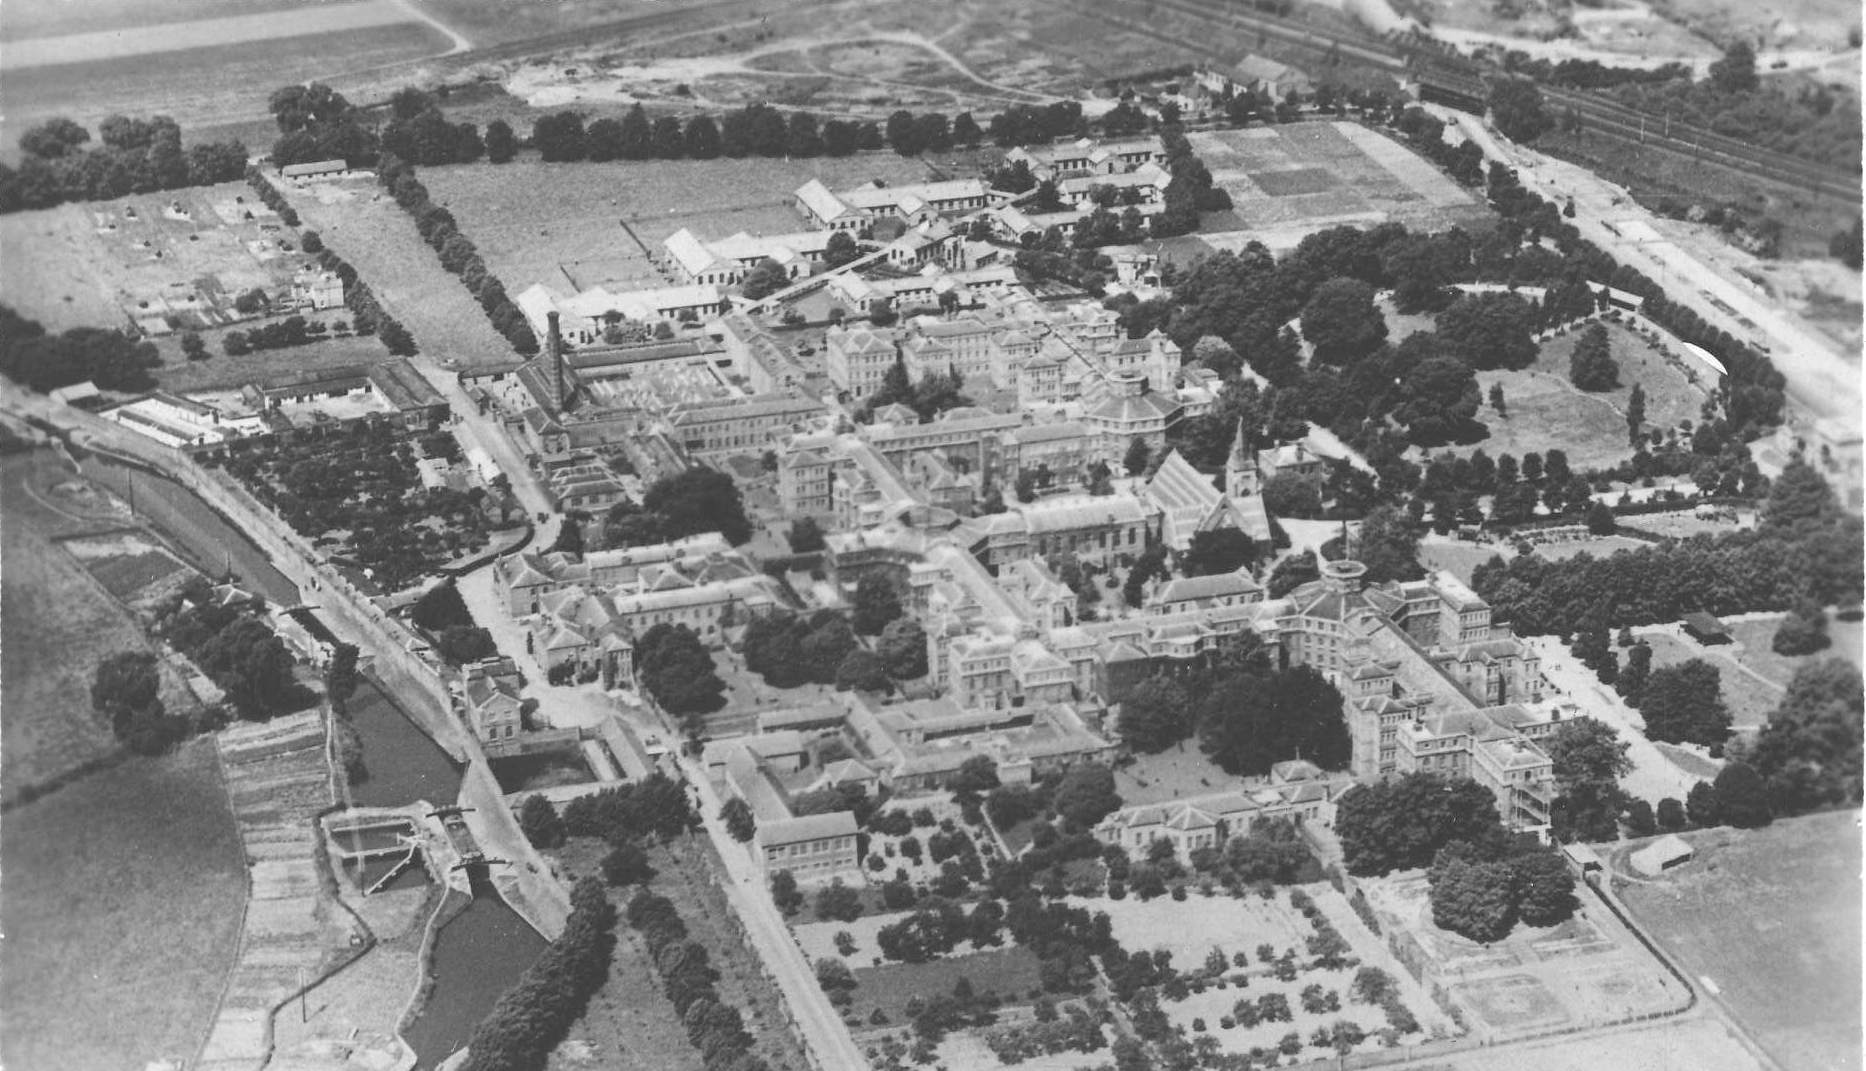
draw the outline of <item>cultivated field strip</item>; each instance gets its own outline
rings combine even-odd
[[[238,725],[217,738],[231,802],[249,867],[250,891],[239,950],[208,1039],[194,1067],[200,1071],[252,1071],[267,1064],[271,1046],[269,1020],[273,1010],[302,985],[315,980],[337,934],[327,933],[316,862],[314,816],[332,802],[327,759],[325,721],[318,710],[259,724]]]

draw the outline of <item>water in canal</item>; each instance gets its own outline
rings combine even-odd
[[[298,590],[251,539],[230,524],[201,499],[179,483],[73,447],[70,452],[79,462],[79,470],[88,478],[108,488],[117,497],[133,504],[136,514],[165,534],[194,565],[213,576],[223,576],[230,566],[241,587],[261,595],[275,605],[290,607],[301,602]]]
[[[418,1067],[430,1069],[466,1043],[473,1029],[546,945],[546,941],[507,905],[483,874],[474,876],[474,901],[438,933],[432,964],[436,984],[426,1006],[404,1036],[418,1055]],[[241,585],[284,607],[299,604],[299,592],[258,546],[180,483],[74,449],[82,473],[128,501],[198,566],[218,576],[230,566]],[[365,675],[349,704],[351,719],[362,740],[368,780],[353,786],[349,803],[359,806],[403,806],[420,800],[439,805],[457,800],[462,773],[448,755],[383,692],[379,683]]]
[[[356,806],[400,807],[423,799],[434,806],[453,804],[459,793],[462,773],[445,751],[426,734],[386,695],[378,681],[364,674],[347,705],[350,720],[361,739],[367,779],[352,785],[348,802]]]
[[[402,1034],[417,1055],[417,1068],[430,1069],[467,1044],[472,1032],[527,965],[531,964],[546,946],[546,940],[505,903],[483,873],[473,873],[474,899],[469,906],[440,930],[433,950],[432,967],[436,982],[434,993],[420,1015]]]
[[[474,1028],[545,946],[546,940],[507,905],[481,870],[472,871],[473,902],[440,930],[430,964],[436,984],[425,1008],[403,1034],[418,1056],[418,1068],[431,1068],[466,1044]],[[461,783],[461,768],[390,699],[376,680],[364,675],[347,709],[361,739],[368,780],[352,786],[350,802],[358,806],[402,806],[421,800],[440,806],[456,801]]]

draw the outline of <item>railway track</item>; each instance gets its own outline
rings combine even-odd
[[[1804,189],[1816,195],[1850,203],[1860,199],[1861,177],[1841,170],[1772,152],[1700,127],[1676,121],[1670,123],[1604,97],[1583,91],[1543,86],[1544,95],[1554,109],[1574,108],[1588,132],[1631,147],[1648,147],[1685,155],[1747,174]],[[1356,62],[1402,78],[1409,74],[1414,51],[1367,31],[1319,31],[1307,25],[1269,15],[1234,0],[1153,0],[1154,6],[1188,17],[1208,19],[1313,55],[1326,63]],[[1094,5],[1087,5],[1096,15],[1132,30],[1200,52],[1211,49],[1210,42],[1194,41],[1114,16]]]

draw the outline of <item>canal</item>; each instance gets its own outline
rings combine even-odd
[[[474,1028],[548,942],[508,906],[482,871],[473,875],[474,900],[439,931],[431,960],[435,983],[425,1006],[404,1035],[417,1054],[417,1068],[433,1068],[467,1043]],[[194,565],[217,577],[231,570],[242,586],[283,607],[299,605],[300,592],[255,543],[180,483],[74,447],[71,452],[83,474],[133,505],[136,513],[171,541]],[[410,719],[373,677],[364,674],[349,704],[350,718],[362,742],[367,779],[353,786],[346,802],[354,806],[398,807],[424,800],[437,806],[455,803],[463,775],[445,751]]]
[[[499,998],[546,947],[547,941],[503,901],[480,867],[472,872],[474,897],[470,905],[440,930],[431,956],[435,990],[418,1018],[402,1034],[417,1055],[417,1068],[431,1069],[467,1043],[475,1027],[488,1015]]]
[[[546,945],[545,939],[506,904],[481,867],[470,871],[474,900],[438,932],[430,964],[435,983],[427,1003],[403,1035],[417,1055],[417,1068],[433,1068],[467,1043],[473,1030]],[[401,709],[374,678],[364,674],[347,710],[362,743],[367,780],[351,785],[349,803],[358,807],[401,807],[418,801],[447,806],[459,797],[462,769]]]
[[[289,607],[301,602],[298,589],[251,539],[234,527],[197,496],[176,481],[140,470],[74,446],[69,449],[83,474],[133,506],[135,513],[168,538],[191,563],[216,578],[231,569],[241,587],[263,596],[274,605]]]

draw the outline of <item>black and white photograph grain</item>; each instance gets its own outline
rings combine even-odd
[[[35,1071],[1861,1071],[1866,522],[1862,438],[1862,0],[4,0],[0,5],[0,1069]]]

